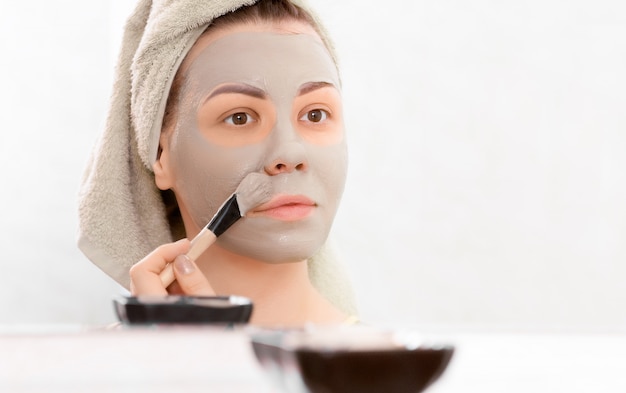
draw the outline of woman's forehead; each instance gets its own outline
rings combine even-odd
[[[313,27],[306,22],[293,20],[278,21],[280,22],[264,21],[257,23],[239,23],[220,27],[215,29],[210,28],[198,38],[186,56],[180,67],[180,72],[184,72],[205,49],[213,43],[233,34],[242,33],[269,33],[292,35],[306,34],[323,44],[322,39]]]
[[[318,37],[307,34],[284,34],[271,31],[261,32],[244,31],[227,34],[205,46],[189,62],[184,76],[186,93],[195,92],[203,94],[223,83],[244,83],[269,92],[273,90],[285,95],[289,91],[298,89],[304,84],[312,82],[323,82],[334,85],[339,90],[339,76],[335,65],[330,54]]]

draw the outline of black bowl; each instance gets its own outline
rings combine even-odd
[[[453,345],[432,345],[415,341],[415,334],[408,335],[402,332],[378,331],[374,329],[350,328],[342,328],[319,331],[274,331],[256,332],[252,334],[252,344],[255,355],[264,370],[279,387],[288,392],[333,393],[380,393],[414,393],[421,392],[438,380],[448,365],[454,352]]]
[[[249,299],[237,296],[210,296],[204,297],[170,295],[166,296],[149,296],[129,297],[123,296],[114,299],[114,307],[119,320],[125,324],[240,324],[248,322],[252,312],[253,305]]]

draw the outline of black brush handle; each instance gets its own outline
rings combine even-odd
[[[238,220],[241,218],[241,215],[237,199],[235,194],[225,202],[212,219],[208,225],[207,228],[218,237],[223,233]]]

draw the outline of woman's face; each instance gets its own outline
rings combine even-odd
[[[274,263],[300,261],[313,255],[326,240],[343,191],[347,168],[347,156],[338,73],[331,57],[317,34],[308,25],[293,22],[261,27],[245,25],[206,34],[198,40],[181,67],[183,79],[175,127],[161,138],[162,152],[158,162],[164,167],[165,183],[157,172],[157,183],[162,188],[172,188],[176,195],[189,237],[207,224],[220,206],[235,190],[245,176],[253,172],[267,175],[273,190],[269,209],[253,208],[247,216],[218,238],[219,245],[237,254]]]

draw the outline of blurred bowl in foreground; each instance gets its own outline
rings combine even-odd
[[[124,324],[131,325],[172,324],[244,324],[249,321],[253,307],[251,300],[238,296],[190,296],[169,295],[165,296],[120,296],[114,299],[114,307],[119,320]]]
[[[256,357],[264,370],[276,384],[286,392],[295,393],[381,393],[413,393],[422,392],[440,377],[448,365],[454,352],[454,347],[450,345],[430,345],[421,341],[415,332],[391,331],[383,331],[371,328],[351,327],[338,327],[301,330],[269,330],[252,332],[251,337],[252,346]]]

